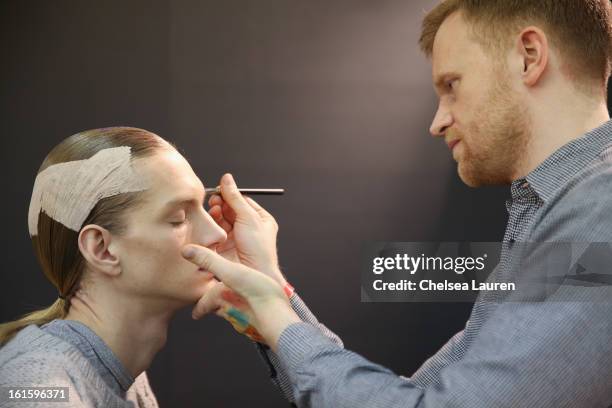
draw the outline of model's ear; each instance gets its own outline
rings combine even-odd
[[[529,26],[521,31],[517,39],[516,45],[516,49],[523,64],[522,79],[524,84],[531,87],[536,85],[541,78],[548,65],[549,55],[550,50],[547,37],[543,31],[537,27],[533,26]]]
[[[110,276],[118,276],[121,272],[121,268],[118,256],[114,252],[114,246],[112,242],[112,236],[108,230],[95,224],[89,224],[82,228],[79,234],[78,241],[79,248],[84,258],[90,265],[92,272],[100,272]]]

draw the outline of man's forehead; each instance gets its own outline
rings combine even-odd
[[[439,28],[434,41],[432,53],[432,71],[434,82],[446,73],[460,71],[471,57],[477,44],[468,36],[468,27],[459,11],[448,16]]]

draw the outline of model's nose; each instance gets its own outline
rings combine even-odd
[[[227,234],[225,230],[219,226],[205,210],[202,210],[204,218],[203,222],[200,226],[200,230],[197,237],[198,244],[203,246],[210,247],[215,247],[221,244],[227,240]]]

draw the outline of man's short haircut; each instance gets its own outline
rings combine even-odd
[[[434,40],[439,28],[449,15],[459,11],[471,27],[474,38],[488,50],[500,55],[511,47],[514,35],[518,35],[523,28],[529,25],[536,25],[545,32],[552,46],[559,51],[562,59],[562,70],[582,85],[586,82],[606,86],[612,65],[612,16],[610,0],[444,0],[424,17],[419,43],[422,50],[428,57],[432,56]]]

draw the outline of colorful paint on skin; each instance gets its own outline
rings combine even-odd
[[[226,313],[227,317],[226,318],[232,325],[234,329],[238,332],[247,336],[252,340],[257,342],[264,343],[264,340],[255,327],[249,324],[248,316],[247,316],[238,310],[234,308],[230,308]]]
[[[231,290],[224,290],[221,295],[222,299],[230,303],[234,306],[238,308],[239,308],[247,306],[246,302],[242,297]]]
[[[227,312],[228,318],[233,325],[234,323],[240,327],[244,330],[249,326],[249,318],[237,309],[233,308],[230,308]]]
[[[247,336],[252,340],[260,343],[264,343],[265,342],[263,338],[259,333],[253,326],[249,326],[245,332],[243,333]]]

